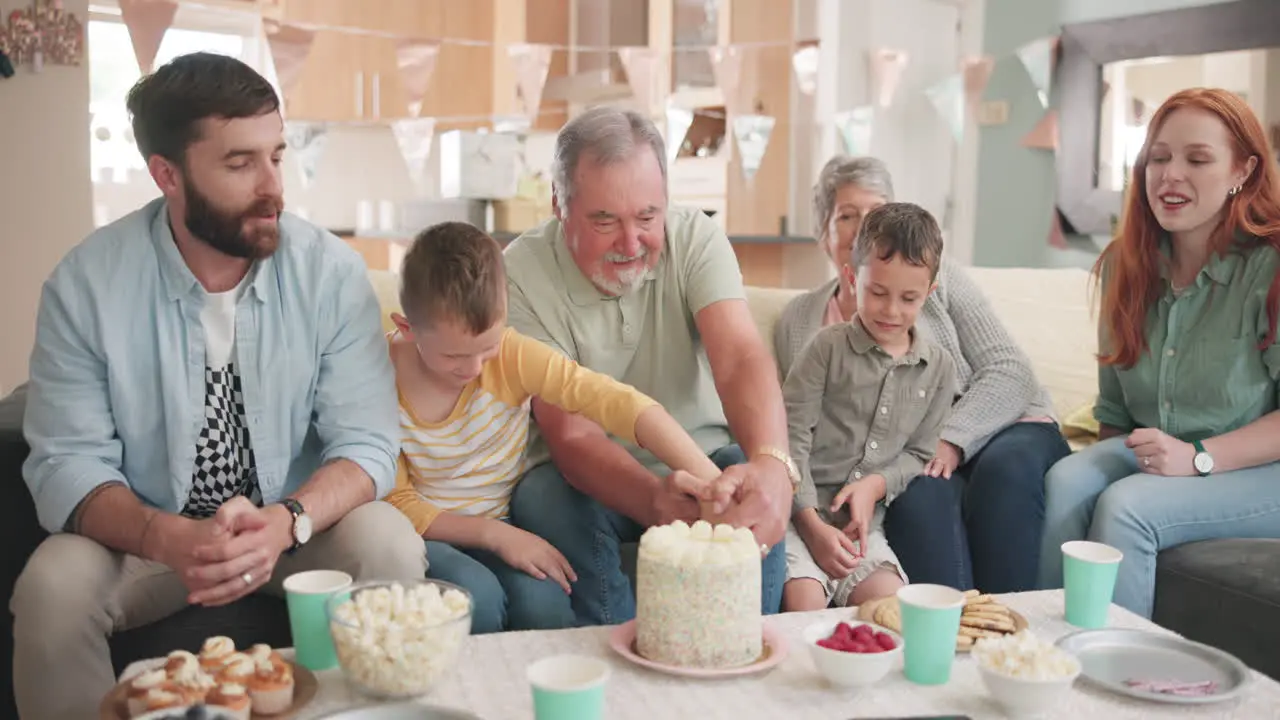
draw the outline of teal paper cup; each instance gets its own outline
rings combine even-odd
[[[535,720],[601,720],[604,716],[604,703],[605,687],[611,673],[609,665],[604,661],[597,658],[573,655],[562,655],[545,658],[534,663],[527,669],[527,678],[532,688]]]
[[[285,592],[290,625],[297,663],[315,672],[336,667],[338,663],[331,637],[325,603],[333,594],[349,589],[354,579],[345,572],[330,570],[312,570],[293,574],[284,580],[283,585]]]
[[[1062,544],[1065,606],[1065,619],[1071,625],[1087,629],[1098,629],[1106,626],[1120,563],[1124,555],[1119,550],[1104,544],[1086,541],[1073,541]]]
[[[956,651],[957,640],[965,598],[962,592],[942,585],[918,584],[904,586],[897,593],[901,615],[902,633],[904,640],[904,675],[912,682],[923,685],[942,685],[949,681]]]

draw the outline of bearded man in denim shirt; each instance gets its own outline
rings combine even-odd
[[[136,139],[162,197],[90,236],[63,259],[45,284],[39,308],[24,431],[32,450],[23,470],[42,525],[53,534],[36,550],[18,581],[11,604],[15,619],[15,695],[22,718],[91,717],[114,681],[107,640],[110,634],[151,623],[190,605],[220,605],[259,591],[280,594],[282,578],[303,569],[339,569],[361,579],[414,579],[425,574],[424,548],[408,520],[390,505],[375,501],[393,488],[397,443],[396,397],[376,300],[359,256],[334,236],[283,211],[280,164],[285,147],[278,95],[267,81],[237,59],[202,53],[180,57],[137,83],[127,99]]]

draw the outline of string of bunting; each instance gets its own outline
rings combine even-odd
[[[869,75],[869,103],[836,113],[833,118],[835,129],[845,151],[853,155],[871,155],[877,112],[892,105],[909,58],[905,51],[877,47],[868,53],[867,64]],[[956,71],[926,86],[923,93],[948,128],[957,144],[962,141],[967,120],[977,113],[997,61],[992,55],[965,57]],[[1052,78],[1056,67],[1059,45],[1058,36],[1046,36],[1028,42],[1013,53],[1031,81],[1044,112],[1033,128],[1021,138],[1020,144],[1025,148],[1057,152],[1059,144],[1058,113],[1049,106]],[[1048,232],[1048,243],[1055,247],[1066,247],[1061,222],[1055,210]]]
[[[797,88],[805,96],[816,93],[820,52],[817,42],[764,41],[715,45],[686,45],[662,50],[642,46],[624,47],[546,43],[505,43],[457,38],[411,38],[370,30],[301,23],[283,23],[267,18],[262,23],[279,88],[286,96],[297,86],[318,31],[330,31],[395,38],[399,75],[408,103],[409,117],[390,123],[413,180],[419,183],[437,124],[444,122],[488,122],[498,131],[527,129],[541,113],[540,105],[554,51],[616,52],[627,76],[634,104],[652,117],[665,116],[672,160],[692,123],[695,111],[667,106],[663,80],[669,75],[671,58],[678,53],[706,52],[722,97],[744,179],[750,184],[762,163],[777,120],[758,111],[760,50],[788,47]],[[446,45],[493,47],[505,45],[515,80],[512,90],[518,115],[422,117],[423,106],[441,50]],[[846,151],[855,154],[871,153],[877,111],[892,107],[911,57],[905,50],[877,47],[867,54],[869,103],[836,113],[833,120]],[[923,93],[950,130],[956,143],[962,140],[967,119],[980,103],[997,60],[984,54],[964,59],[957,71],[923,89]],[[1056,151],[1058,145],[1057,114],[1048,108],[1050,87],[1059,44],[1057,36],[1039,38],[1017,49],[1015,55],[1028,74],[1045,113],[1021,144],[1026,147]],[[159,46],[176,13],[177,0],[120,0],[123,21],[128,27],[141,72],[150,72]],[[298,152],[305,184],[312,182],[328,126],[322,123],[291,123],[289,143]],[[43,8],[54,14],[62,12],[57,0],[36,0],[32,17]],[[12,51],[14,19],[7,33],[0,35],[0,51]]]

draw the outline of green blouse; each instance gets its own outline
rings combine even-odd
[[[1280,266],[1280,254],[1268,246],[1238,247],[1226,255],[1214,255],[1191,284],[1176,296],[1165,274],[1164,291],[1149,312],[1147,327],[1148,348],[1131,369],[1099,364],[1099,396],[1093,412],[1099,423],[1127,431],[1140,427],[1154,427],[1185,441],[1202,440],[1243,427],[1280,407],[1280,341],[1260,351],[1258,347],[1269,332],[1265,298]]]

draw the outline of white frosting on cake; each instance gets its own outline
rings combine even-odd
[[[641,538],[637,564],[636,652],[652,661],[686,667],[717,668],[737,667],[756,661],[762,653],[761,578],[761,552],[750,530],[722,525],[713,527],[701,519],[691,527],[681,521],[648,529]]]

